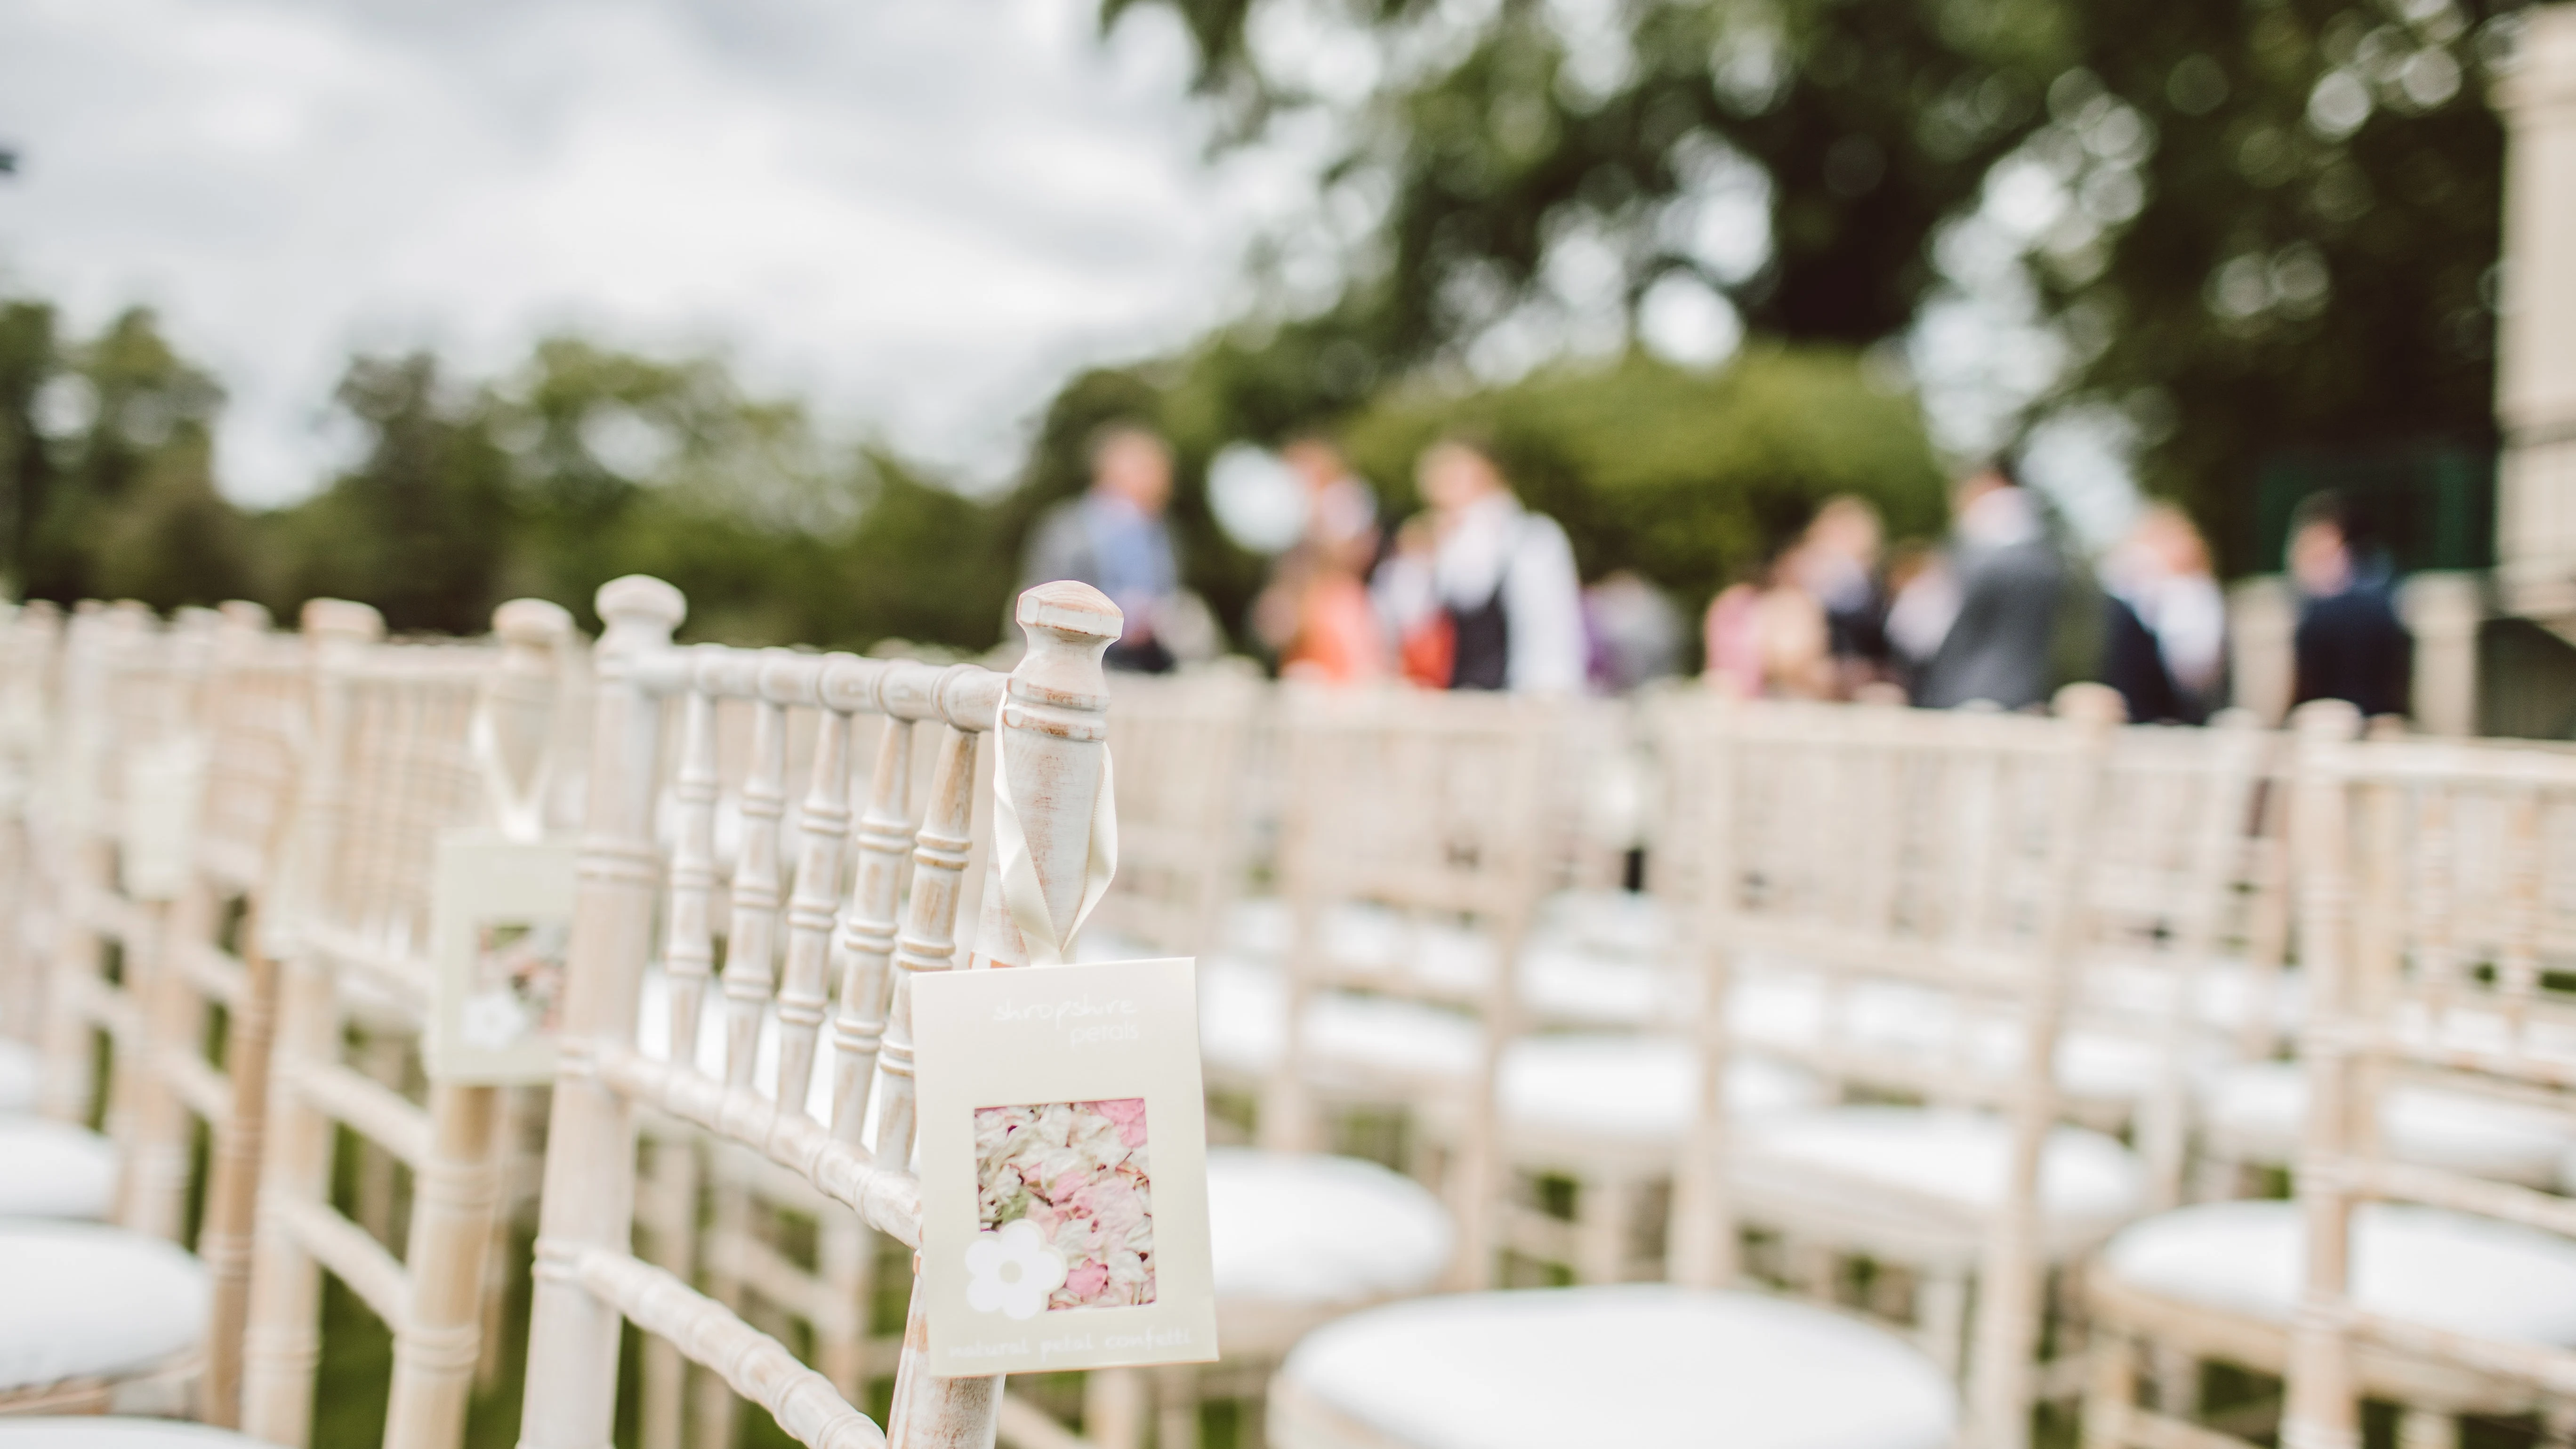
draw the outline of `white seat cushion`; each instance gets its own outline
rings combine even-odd
[[[108,1138],[84,1128],[41,1118],[0,1117],[0,1218],[52,1218],[102,1220],[110,1213],[118,1176],[118,1154]]]
[[[2365,1203],[2355,1211],[2352,1266],[2356,1303],[2366,1311],[2442,1329],[2561,1346],[2576,1345],[2576,1242],[2528,1228],[2431,1208]],[[2271,1199],[2200,1205],[2158,1215],[2121,1231],[2103,1251],[2102,1270],[2147,1291],[2276,1323],[2289,1323],[2299,1298],[2305,1247],[2300,1205]]]
[[[2537,1108],[2414,1084],[2398,1083],[2383,1098],[2380,1122],[2385,1150],[2398,1161],[2544,1187],[2556,1181],[2560,1159],[2576,1141],[2564,1116]],[[2296,1062],[2261,1062],[2232,1067],[2217,1075],[2202,1092],[2202,1108],[2208,1128],[2228,1149],[2258,1164],[2279,1165],[2293,1161],[2300,1149],[2309,1091],[2303,1070]]]
[[[1886,1207],[1901,1213],[1907,1203],[1937,1205],[1977,1219],[1998,1207],[2008,1174],[2011,1136],[2009,1122],[1993,1114],[1892,1106],[1847,1106],[1761,1118],[1741,1130],[1738,1175],[1744,1182],[1795,1189],[1802,1174],[1844,1189],[1884,1190],[1896,1196]],[[2053,1239],[2106,1233],[2135,1214],[2143,1204],[2144,1170],[2133,1154],[2118,1141],[2098,1132],[2061,1125],[2048,1137],[2041,1164],[2040,1202]]]
[[[1664,903],[1651,894],[1618,890],[1568,890],[1552,896],[1542,904],[1537,916],[1539,932],[1594,951],[1648,959],[1666,954],[1673,943],[1672,919]]]
[[[1207,1172],[1214,1279],[1219,1299],[1291,1304],[1361,1303],[1392,1295],[1420,1292],[1436,1280],[1449,1262],[1456,1235],[1448,1211],[1426,1188],[1372,1162],[1335,1156],[1218,1147],[1208,1153]]]
[[[1667,1019],[1690,1008],[1690,980],[1656,955],[1559,929],[1535,933],[1524,949],[1517,974],[1524,1002],[1542,1018],[1585,1024],[1629,1025]],[[1322,914],[1318,945],[1340,970],[1365,979],[1371,975],[1469,998],[1490,982],[1496,953],[1487,935],[1456,925],[1411,919],[1396,911],[1369,905],[1341,905]],[[1225,947],[1201,960],[1225,956],[1235,962],[1274,966],[1293,943],[1293,924],[1282,902],[1239,902],[1230,915]]]
[[[1585,1034],[1541,1035],[1513,1041],[1500,1063],[1499,1095],[1507,1127],[1647,1143],[1677,1143],[1691,1122],[1701,1076],[1696,1052],[1689,1043],[1669,1038]],[[1726,1090],[1730,1114],[1744,1118],[1815,1106],[1824,1100],[1823,1088],[1809,1073],[1764,1059],[1738,1056],[1729,1063]]]
[[[234,1432],[209,1426],[162,1419],[93,1417],[40,1417],[20,1419],[0,1419],[0,1449],[264,1449],[264,1442]]]
[[[38,1099],[41,1076],[40,1061],[34,1048],[24,1042],[0,1039],[0,1113],[23,1113],[33,1110]]]
[[[1284,1362],[1272,1420],[1273,1438],[1283,1449],[1307,1449],[1326,1440],[1297,1430],[1294,1397],[1301,1394],[1393,1442],[1423,1449],[1552,1449],[1594,1445],[1633,1449],[1936,1449],[1952,1440],[1958,1411],[1950,1381],[1930,1359],[1888,1332],[1813,1306],[1767,1297],[1638,1285],[1489,1293],[1432,1298],[1374,1308],[1331,1323],[1307,1336]]]
[[[114,1377],[144,1371],[201,1344],[211,1303],[207,1278],[199,1262],[174,1244],[142,1235],[91,1224],[19,1221],[0,1226],[0,1344],[0,1391],[30,1388],[71,1380]]]
[[[1325,992],[1311,1002],[1305,1023],[1307,1056],[1320,1071],[1353,1070],[1408,1077],[1462,1076],[1474,1070],[1481,1044],[1477,1025],[1461,1014],[1410,1001]],[[1286,984],[1278,968],[1243,960],[1211,958],[1200,961],[1198,982],[1202,1048],[1208,1061],[1244,1074],[1258,1075],[1276,1064],[1285,1046]]]
[[[1926,1063],[1953,1058],[1958,1044],[1956,997],[1932,988],[1886,981],[1861,981],[1849,988],[1839,1019],[1850,1040]],[[1730,1020],[1739,1039],[1751,1046],[1785,1052],[1813,1048],[1824,1040],[1828,996],[1823,978],[1774,965],[1740,973],[1730,996]],[[2070,1095],[2088,1101],[2135,1102],[2161,1085],[2165,1055],[2150,1032],[2125,1033],[2073,1025],[2060,1036],[2057,1053],[2057,1079]],[[1966,1044],[1970,1060],[1978,1070],[1997,1075],[2011,1073],[2020,1058],[2023,1037],[2019,1024],[2000,1016],[1976,1019]],[[2195,1042],[2186,1068],[2195,1077],[2215,1065],[2205,1044]]]

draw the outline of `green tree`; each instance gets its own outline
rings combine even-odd
[[[450,388],[433,357],[419,354],[399,359],[354,359],[336,392],[337,402],[369,435],[364,458],[316,496],[275,519],[270,532],[283,557],[282,599],[290,608],[304,599],[326,594],[369,602],[384,613],[389,629],[477,634],[487,629],[498,591],[503,550],[514,524],[509,457],[493,438],[490,398],[480,390]]]
[[[37,418],[38,399],[63,366],[57,347],[55,314],[50,304],[16,299],[0,305],[0,485],[7,488],[7,503],[0,510],[0,527],[6,527],[5,564],[14,582],[24,582],[28,549],[51,496],[54,465]]]
[[[2087,6],[2081,69],[2060,80],[2044,152],[2082,191],[2106,146],[2097,129],[2124,112],[2142,119],[2153,148],[2139,170],[2144,205],[2098,239],[2042,251],[2036,264],[2053,304],[2094,347],[2071,386],[2130,408],[2149,432],[2145,482],[2186,502],[2209,530],[2231,572],[2280,566],[2254,557],[2253,474],[2266,457],[2291,447],[2363,449],[2425,439],[2493,445],[2493,270],[2498,260],[2503,134],[2481,93],[2511,27],[2511,8],[2475,0],[2361,6],[2336,0],[2235,0],[2178,6],[2102,0]]]
[[[2098,399],[2138,422],[2145,483],[2194,509],[2232,570],[2252,567],[2249,494],[2258,467],[2281,451],[2440,439],[2488,443],[2500,132],[2481,98],[2521,0],[1995,0],[1698,0],[1582,7],[1504,0],[1468,21],[1422,0],[1355,0],[1341,11],[1378,49],[1382,77],[1366,100],[1336,113],[1350,144],[1318,181],[1377,219],[1350,256],[1337,301],[1275,337],[1288,364],[1321,368],[1319,334],[1344,347],[1331,372],[1384,379],[1454,355],[1497,319],[1545,292],[1551,254],[1585,245],[1633,308],[1658,278],[1680,270],[1727,291],[1757,333],[1861,345],[1899,333],[1946,286],[1938,244],[1977,214],[1999,178],[2042,176],[2071,203],[2034,237],[2033,272],[2043,309],[2073,345],[2070,375],[2039,406]],[[1264,62],[1258,0],[1102,0],[1103,25],[1148,2],[1181,16],[1228,139],[1254,134],[1282,109],[1323,104]],[[1742,185],[1748,163],[1767,195],[1772,254],[1749,274],[1714,264],[1693,227],[1712,184]]]
[[[137,502],[151,479],[175,480],[193,468],[199,472],[223,394],[209,373],[178,355],[148,309],[129,309],[86,344],[44,346],[53,333],[50,308],[28,303],[10,310],[5,409],[0,426],[16,448],[13,480],[21,525],[16,562],[24,595],[63,602],[114,594],[108,575],[131,581],[134,571],[112,569],[112,550],[134,536],[118,529],[121,512]],[[238,583],[238,561],[213,561],[195,577]],[[171,602],[216,603],[217,597],[166,595]]]

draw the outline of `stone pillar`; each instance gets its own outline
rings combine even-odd
[[[2227,609],[2233,704],[2251,711],[2265,727],[2278,727],[2286,720],[2295,687],[2294,637],[2297,619],[2297,595],[2289,580],[2283,575],[2261,575],[2240,580],[2229,589]]]
[[[2396,603],[2414,642],[2410,708],[2418,732],[2435,735],[2470,736],[2478,730],[2477,659],[2479,629],[2487,613],[2481,577],[2471,572],[2425,571],[2411,575],[2402,583]]]
[[[2534,6],[2514,70],[2495,87],[2494,100],[2508,132],[2504,230],[2504,281],[2498,344],[2498,417],[2506,447],[2500,463],[2497,554],[2505,608],[2562,627],[2576,620],[2576,2]]]

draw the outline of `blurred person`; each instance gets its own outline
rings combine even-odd
[[[1027,548],[1022,587],[1068,578],[1094,586],[1113,600],[1125,614],[1124,634],[1104,655],[1108,667],[1145,672],[1166,672],[1178,661],[1166,636],[1175,622],[1187,625],[1191,604],[1179,590],[1177,557],[1164,517],[1173,489],[1173,455],[1161,436],[1138,422],[1114,420],[1094,432],[1085,453],[1092,481],[1082,497],[1058,504],[1041,517]]]
[[[1569,540],[1554,519],[1524,509],[1486,448],[1453,435],[1431,446],[1417,463],[1417,481],[1429,509],[1399,532],[1399,547],[1378,573],[1379,611],[1402,642],[1407,677],[1461,689],[1572,692],[1585,686],[1587,656],[1580,588]],[[1446,671],[1434,670],[1445,652]]]
[[[1882,520],[1873,505],[1855,495],[1843,494],[1826,499],[1803,533],[1788,568],[1793,579],[1821,606],[1828,631],[1828,650],[1841,677],[1837,692],[1844,693],[1878,676],[1888,654],[1883,622],[1886,606],[1877,571],[1884,535]]]
[[[2293,514],[2287,566],[2302,601],[2294,638],[2295,679],[2294,704],[2329,698],[2351,702],[2365,717],[2407,714],[2411,680],[2411,639],[2397,613],[2380,570],[2363,570],[2340,498],[2329,492],[2308,496]]]
[[[2042,704],[2048,697],[2058,608],[2066,583],[2064,566],[2046,531],[2036,499],[2013,477],[2007,463],[1997,459],[1969,474],[1953,488],[1953,526],[1944,561],[1957,600],[1919,677],[1915,703],[1939,709],[1983,701],[2011,711]]]
[[[1583,590],[1582,601],[1590,646],[1589,672],[1594,688],[1609,693],[1623,692],[1677,672],[1683,637],[1683,617],[1665,592],[1632,570],[1619,569]]]
[[[1894,682],[1911,694],[1958,613],[1959,601],[1956,583],[1937,549],[1924,543],[1907,543],[1892,552],[1884,584],[1890,601],[1881,627],[1888,646],[1888,666]]]
[[[1351,473],[1339,451],[1328,442],[1310,437],[1291,444],[1281,456],[1306,486],[1308,507],[1304,537],[1281,557],[1254,610],[1256,632],[1281,656],[1281,675],[1337,684],[1363,683],[1390,676],[1395,664],[1365,579],[1378,550],[1377,503],[1372,491]]]
[[[1708,677],[1715,687],[1736,698],[1833,699],[1839,692],[1828,612],[1797,579],[1793,568],[1799,551],[1793,547],[1771,565],[1762,584],[1738,583],[1719,593],[1703,619]]]
[[[2225,608],[2223,595],[2213,576],[2207,544],[2189,518],[2169,503],[2147,507],[2124,540],[2104,559],[2103,576],[2107,605],[2104,680],[2120,691],[2133,721],[2204,722],[2216,703],[2225,668]]]

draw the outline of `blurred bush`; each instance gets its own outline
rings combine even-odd
[[[28,301],[0,308],[0,463],[8,572],[33,598],[134,597],[161,608],[254,596],[288,620],[307,598],[329,595],[374,603],[396,631],[479,632],[500,600],[526,594],[556,599],[585,620],[597,585],[634,570],[669,578],[690,597],[689,637],[863,649],[890,638],[978,651],[1000,639],[1027,529],[1045,507],[1083,488],[1087,437],[1110,418],[1142,418],[1173,438],[1182,474],[1172,513],[1190,583],[1236,628],[1267,568],[1217,532],[1200,486],[1208,459],[1240,438],[1275,444],[1311,428],[1339,437],[1396,518],[1413,508],[1412,460],[1444,428],[1469,427],[1492,439],[1528,500],[1566,523],[1587,576],[1630,567],[1695,603],[1757,564],[1834,491],[1874,498],[1898,533],[1932,533],[1940,522],[1940,479],[1910,397],[1873,386],[1849,349],[1757,345],[1712,374],[1646,359],[1542,371],[1501,390],[1413,381],[1342,391],[1295,334],[1224,332],[1174,357],[1077,375],[1049,402],[1015,486],[988,500],[966,496],[881,447],[827,445],[797,402],[748,396],[718,360],[641,358],[570,338],[546,340],[514,375],[488,383],[455,378],[431,355],[354,358],[332,399],[356,443],[349,464],[300,503],[246,513],[217,492],[210,433],[222,396],[213,378],[172,351],[147,311],[128,312],[93,339],[65,339],[50,308]]]

